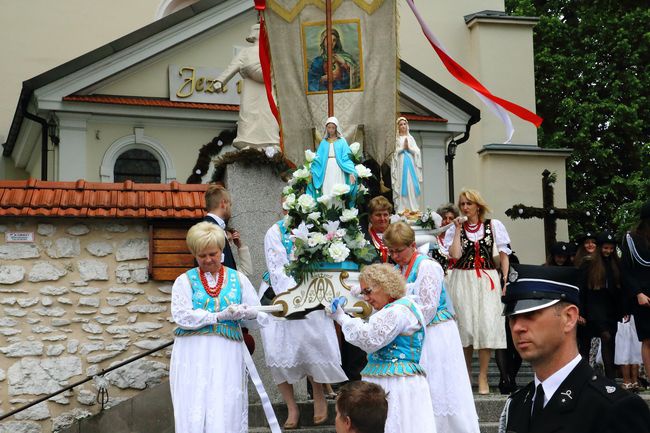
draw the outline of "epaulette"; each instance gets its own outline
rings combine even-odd
[[[594,374],[588,381],[589,386],[596,390],[600,394],[604,396],[607,400],[611,401],[615,401],[629,394],[621,388],[613,381],[607,378],[600,376]]]

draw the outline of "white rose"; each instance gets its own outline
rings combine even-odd
[[[282,206],[284,210],[288,210],[292,209],[296,201],[296,199],[295,194],[291,193],[291,194],[285,196],[284,202],[283,202]]]
[[[318,198],[317,201],[322,204],[328,208],[331,207],[332,202],[332,198],[331,196],[326,194]]]
[[[358,142],[352,142],[354,143],[350,144],[350,149],[353,154],[357,154],[359,152],[360,148],[360,143]]]
[[[264,151],[266,155],[269,159],[279,152],[279,149],[275,146],[268,146],[264,148]]]
[[[310,175],[310,171],[305,168],[299,168],[301,169],[297,169],[293,174],[293,177],[297,179],[306,178],[308,178]]]
[[[308,243],[310,247],[314,247],[315,246],[324,244],[328,242],[328,241],[325,235],[319,232],[311,233]]]
[[[314,152],[310,150],[306,150],[305,153],[305,158],[307,162],[312,162],[313,160],[317,158],[317,154]]]
[[[349,255],[350,251],[342,242],[333,242],[328,249],[328,253],[331,258],[336,262],[342,262],[346,260]]]
[[[298,205],[301,209],[304,212],[308,212],[312,210],[315,206],[316,202],[312,196],[307,194],[302,194],[298,199]]]
[[[343,210],[341,217],[339,218],[341,222],[347,222],[352,220],[356,218],[358,214],[358,209],[354,208],[352,209],[347,209]]]
[[[364,238],[363,234],[359,233],[355,239],[349,242],[348,243],[348,247],[353,248],[351,249],[356,249],[364,247],[368,241]]]
[[[335,184],[332,188],[332,192],[331,190],[332,195],[337,196],[338,196],[349,193],[350,191],[350,186],[346,184]]]
[[[355,165],[355,169],[357,173],[359,178],[367,178],[372,176],[372,173],[370,169],[366,167],[362,164]]]
[[[343,238],[346,235],[347,231],[346,229],[337,229],[335,232],[335,237],[339,238]]]
[[[293,192],[292,186],[288,185],[284,187],[282,193],[284,194],[282,195],[287,195]]]
[[[424,212],[421,217],[422,222],[427,222],[429,220],[429,216],[428,212]]]
[[[307,217],[307,219],[310,219],[314,221],[318,221],[319,218],[320,220],[321,214],[320,212],[311,212]]]

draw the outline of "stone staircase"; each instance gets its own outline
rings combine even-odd
[[[94,416],[76,421],[73,425],[60,433],[174,433],[173,416],[168,381],[144,391],[133,398],[116,405]],[[507,396],[498,395],[499,372],[493,361],[490,365],[488,377],[492,393],[485,396],[474,394],[480,425],[481,433],[496,433],[498,429],[498,421]],[[335,433],[334,422],[335,414],[334,401],[329,401],[329,419],[327,425],[313,426],[313,407],[310,401],[299,402],[301,414],[301,428],[290,431],[297,433]],[[249,406],[249,433],[270,433],[261,404],[253,402]],[[533,374],[528,365],[524,364],[517,378],[517,382],[521,387],[532,380]],[[274,404],[274,409],[280,425],[286,420],[287,412],[284,403]],[[477,380],[478,365],[473,365],[474,384]],[[650,404],[650,393],[640,394]]]

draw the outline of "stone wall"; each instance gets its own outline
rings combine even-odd
[[[3,218],[0,223],[0,412],[5,413],[41,396],[50,393],[137,354],[171,341],[173,327],[170,315],[171,283],[148,281],[148,228],[144,220]],[[0,433],[11,432],[46,433],[67,426],[77,418],[96,413],[100,407],[96,402],[97,390],[92,381],[6,420],[0,424]],[[171,347],[108,375],[110,406],[131,397],[146,387],[160,382],[167,377]],[[6,243],[4,234],[8,231],[34,232],[34,243]]]

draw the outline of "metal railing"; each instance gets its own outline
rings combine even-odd
[[[172,345],[174,342],[173,340],[160,346],[137,355],[107,369],[103,369],[95,375],[87,377],[85,379],[78,381],[59,390],[37,399],[21,407],[0,416],[0,421],[5,419],[60,394],[97,378],[101,378],[106,374],[118,369],[133,362],[157,352]],[[101,410],[104,410],[104,406],[108,401],[108,394],[106,386],[98,386],[97,402],[101,404]]]

